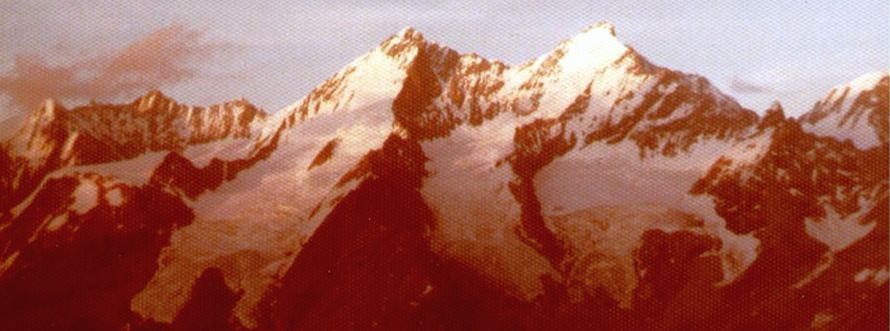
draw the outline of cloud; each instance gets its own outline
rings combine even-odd
[[[14,105],[24,109],[33,109],[45,98],[70,99],[108,99],[162,87],[202,77],[199,64],[236,48],[233,44],[204,41],[204,32],[179,24],[172,24],[154,32],[118,50],[88,58],[78,60],[68,65],[55,66],[49,65],[38,56],[30,54],[18,54],[10,71],[0,77],[0,93],[6,94]]]
[[[741,79],[736,77],[731,80],[730,85],[730,89],[734,92],[738,93],[751,94],[760,94],[771,93],[775,92],[774,89],[769,87],[755,84]]]

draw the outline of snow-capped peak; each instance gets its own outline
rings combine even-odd
[[[424,40],[424,35],[412,27],[409,26],[404,28],[396,35],[399,39],[406,40]]]
[[[391,57],[403,57],[412,58],[416,48],[427,43],[422,33],[410,27],[406,27],[380,44],[380,46],[374,51],[380,51]]]
[[[565,67],[573,67],[578,68],[590,66],[593,67],[600,67],[616,60],[628,50],[628,47],[619,40],[616,36],[614,27],[611,23],[600,22],[586,29],[581,33],[570,39],[564,46],[565,55],[560,63]]]
[[[612,36],[616,36],[615,27],[612,23],[604,21],[600,21],[590,26],[583,31],[585,33],[598,30],[602,31],[606,31],[610,33]]]
[[[890,86],[890,77],[887,72],[875,72],[858,77],[849,83],[837,86],[830,91],[827,96],[817,102],[812,110],[800,118],[804,129],[815,134],[825,136],[832,136],[840,140],[851,140],[857,147],[865,149],[888,142],[888,107],[888,86]]]
[[[855,79],[846,85],[854,91],[859,92],[872,89],[879,84],[882,79],[888,77],[888,72],[880,72],[880,71],[863,75]],[[843,87],[844,85],[838,86]]]

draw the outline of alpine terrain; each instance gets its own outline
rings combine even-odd
[[[408,28],[386,40],[285,109],[269,114],[243,99],[206,107],[184,106],[156,90],[122,105],[92,103],[70,109],[50,99],[19,122],[3,124],[0,145],[0,330],[616,330],[888,330],[888,219],[888,111],[888,73],[869,74],[832,90],[805,115],[789,119],[778,102],[759,116],[716,88],[705,78],[658,66],[617,39],[614,26],[599,22],[527,64],[511,65],[450,49]]]

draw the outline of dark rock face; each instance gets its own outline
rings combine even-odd
[[[887,210],[887,146],[861,151],[848,142],[842,144],[831,138],[820,138],[803,132],[796,122],[788,121],[779,125],[765,154],[757,163],[728,172],[723,171],[732,163],[727,160],[718,161],[709,173],[693,187],[693,192],[706,193],[714,197],[717,212],[726,220],[728,230],[753,234],[761,240],[759,256],[741,277],[720,291],[720,302],[706,323],[720,323],[730,329],[793,329],[811,325],[815,315],[821,313],[832,318],[830,326],[845,329],[844,325],[876,323],[870,327],[887,328],[886,318],[852,312],[872,304],[875,299],[885,295],[886,283],[876,287],[851,281],[858,272],[887,264],[887,221],[890,217]],[[864,212],[862,219],[846,221],[873,224],[874,228],[861,240],[837,253],[830,252],[829,247],[810,236],[806,230],[807,219],[824,217],[829,207],[841,215]],[[860,204],[863,199],[874,205],[868,209]],[[741,178],[742,172],[748,174],[746,181]],[[842,321],[834,321],[834,315]]]
[[[240,295],[229,288],[225,281],[222,271],[216,268],[211,268],[204,271],[193,286],[190,299],[172,322],[172,330],[176,331],[201,330],[216,330],[223,331],[240,329],[241,327],[232,315],[232,311]]]
[[[574,329],[608,325],[618,326],[616,316],[621,316],[616,303],[600,297],[574,303],[569,300],[560,284],[548,280],[548,293],[534,302],[525,302],[504,293],[494,281],[481,276],[459,262],[446,260],[434,254],[430,249],[427,232],[436,225],[432,213],[417,190],[424,173],[420,171],[425,158],[416,143],[392,136],[381,150],[372,152],[367,158],[370,177],[339,203],[302,249],[282,281],[281,288],[273,292],[271,329],[278,330],[382,329],[387,330],[485,330],[498,329],[539,330],[555,324]]]
[[[861,151],[848,143],[841,143],[831,138],[816,137],[801,130],[798,122],[788,121],[776,129],[765,155],[757,164],[721,177],[723,171],[732,166],[731,161],[726,159],[718,160],[707,175],[692,188],[692,193],[707,193],[715,197],[716,211],[725,218],[729,229],[741,233],[747,233],[766,227],[784,230],[802,230],[805,218],[825,215],[824,206],[831,206],[844,216],[859,210],[859,197],[865,197],[873,189],[887,189],[888,166],[880,161],[888,159],[886,148]],[[752,172],[750,179],[742,181],[741,173],[748,170]],[[838,189],[844,190],[847,194],[839,195],[835,194]],[[821,199],[827,200],[825,204],[820,203]]]
[[[672,329],[677,327],[677,321],[693,320],[714,301],[709,298],[711,285],[720,281],[722,274],[717,257],[705,255],[718,251],[721,244],[719,239],[685,231],[669,233],[659,230],[649,230],[644,235],[635,256],[637,273],[641,282],[634,291],[633,304],[634,315],[645,328],[660,329]]]
[[[99,200],[97,206],[82,214],[66,209],[71,205],[71,197],[80,184],[77,178],[50,179],[37,194],[30,206],[0,234],[0,241],[4,242],[3,257],[9,259],[11,255],[15,263],[0,274],[0,328],[8,330],[118,330],[130,320],[129,303],[132,297],[145,286],[157,268],[157,261],[161,248],[168,245],[171,230],[190,223],[193,216],[191,210],[177,198],[152,186],[136,188],[121,186],[114,187],[127,201],[117,207],[105,200]],[[100,187],[100,195],[110,188]],[[63,224],[54,224],[54,220],[62,220]]]
[[[185,198],[194,199],[205,192],[215,190],[225,182],[234,179],[239,173],[268,158],[277,148],[281,130],[279,129],[270,139],[255,145],[254,152],[245,158],[230,160],[222,160],[214,157],[206,166],[200,168],[196,166],[188,159],[176,152],[169,152],[152,174],[150,180],[152,184],[163,188]]]
[[[283,286],[275,293],[274,314],[275,330],[365,329],[378,327],[382,329],[414,329],[446,323],[434,314],[424,313],[425,301],[436,296],[433,292],[441,291],[432,280],[441,264],[429,249],[424,233],[433,223],[433,216],[417,191],[421,178],[416,169],[422,169],[424,158],[419,146],[392,136],[380,150],[368,155],[370,178],[342,200],[306,244],[283,279]]]
[[[310,170],[315,167],[321,166],[332,158],[335,151],[340,141],[339,137],[329,141],[318,153],[310,164],[307,170]]]
[[[234,292],[226,283],[222,271],[217,268],[208,268],[202,273],[191,288],[189,300],[180,310],[174,320],[170,323],[163,323],[152,320],[147,320],[133,314],[127,324],[122,326],[123,329],[139,331],[190,331],[207,330],[236,331],[247,330],[232,316],[232,310],[242,294]]]

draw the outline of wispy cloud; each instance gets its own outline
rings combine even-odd
[[[158,88],[202,77],[199,64],[236,48],[234,44],[206,41],[203,31],[193,29],[183,24],[172,24],[154,32],[120,49],[92,57],[78,60],[66,65],[55,66],[47,64],[41,57],[30,54],[17,54],[12,70],[0,77],[0,93],[7,94],[13,104],[23,109],[30,109],[46,98],[75,99],[106,99],[144,91],[151,88]]]
[[[772,93],[776,91],[772,88],[767,86],[760,85],[750,82],[741,79],[736,77],[731,80],[730,84],[730,88],[733,92],[747,94],[759,94]]]

